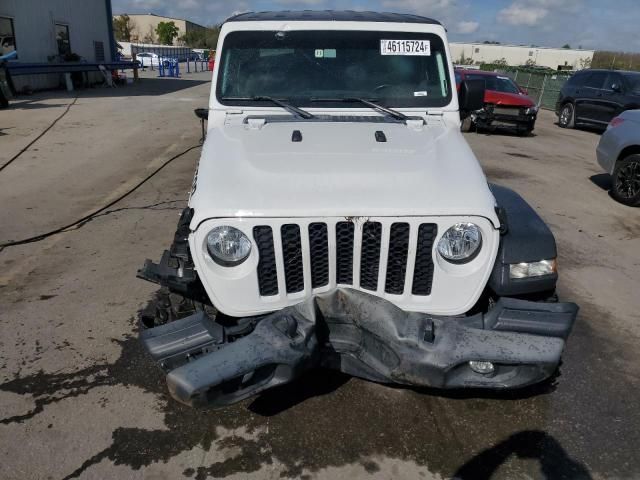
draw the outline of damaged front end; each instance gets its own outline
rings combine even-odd
[[[167,382],[171,395],[180,402],[193,406],[223,406],[237,402],[270,388],[290,382],[310,368],[323,367],[373,381],[419,387],[513,389],[543,381],[555,373],[578,311],[576,304],[553,302],[557,273],[521,278],[512,274],[513,267],[558,256],[553,235],[531,207],[516,193],[503,187],[490,185],[498,204],[502,225],[499,248],[483,296],[471,310],[459,315],[436,315],[403,309],[385,298],[352,288],[338,288],[310,296],[299,303],[254,316],[229,316],[215,310],[196,270],[188,242],[193,209],[183,210],[172,246],[163,255],[159,265],[148,260],[137,276],[162,285],[170,297],[179,297],[181,309],[145,322],[140,338],[153,358],[167,374]]]
[[[247,319],[256,326],[248,335],[235,339],[232,330],[217,323],[203,312],[141,332],[141,339],[156,362],[166,371],[169,390],[176,400],[191,406],[223,406],[239,401],[265,390],[291,381],[311,367],[322,366],[377,382],[443,388],[469,387],[499,389],[522,387],[548,378],[555,370],[579,308],[573,303],[542,303],[503,298],[487,313],[464,317],[445,317],[405,312],[386,300],[356,290],[340,289],[263,317]],[[491,369],[481,374],[475,366],[490,363]]]

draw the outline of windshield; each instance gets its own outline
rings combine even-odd
[[[631,92],[640,94],[640,73],[625,73],[624,76],[629,86],[629,89]]]
[[[466,74],[464,78],[472,80],[484,80],[487,90],[505,93],[521,93],[515,82],[508,77],[504,76],[499,76],[476,74]]]
[[[259,97],[270,97],[288,101],[296,106],[318,106],[317,99],[364,98],[389,107],[442,107],[450,103],[451,95],[445,48],[439,35],[424,33],[349,31],[244,31],[229,33],[224,40],[216,91],[218,101],[225,105],[244,105],[249,102],[241,100]],[[354,106],[343,102],[326,102],[326,106],[337,107]]]

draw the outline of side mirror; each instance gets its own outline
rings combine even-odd
[[[479,110],[484,107],[485,88],[485,81],[480,79],[476,79],[474,80],[465,80],[461,82],[458,94],[460,114],[462,119],[466,118],[471,112]]]
[[[521,94],[526,95],[528,95],[528,90],[522,87],[518,87]]]
[[[202,120],[208,120],[208,118],[209,110],[206,108],[198,108],[194,110],[195,115]]]
[[[209,109],[207,108],[198,108],[194,110],[195,115],[200,119],[201,123],[202,136],[200,140],[201,143],[204,143],[206,136],[206,132],[204,123],[209,120],[208,119]]]

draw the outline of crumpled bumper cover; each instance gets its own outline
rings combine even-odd
[[[141,332],[141,339],[153,358],[167,371],[167,382],[171,395],[180,402],[194,406],[221,406],[233,403],[272,387],[289,382],[311,367],[323,366],[377,382],[441,388],[463,388],[468,387],[501,389],[523,387],[543,380],[554,373],[579,309],[574,303],[542,303],[502,298],[489,313],[465,317],[442,317],[403,311],[388,301],[356,290],[339,289],[261,318],[252,333],[236,340],[226,338],[225,329],[201,312],[186,318]],[[478,374],[469,367],[469,361],[490,361],[496,367],[491,374]]]

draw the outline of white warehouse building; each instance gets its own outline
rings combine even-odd
[[[469,63],[469,58],[473,64],[490,63],[504,59],[511,66],[525,65],[529,62],[534,62],[536,66],[548,67],[555,70],[563,68],[570,68],[576,70],[588,67],[592,61],[595,51],[591,50],[556,48],[477,43],[455,43],[449,43],[453,62],[458,62],[462,59],[466,60],[462,63]]]
[[[116,54],[112,23],[111,0],[0,0],[0,56],[15,52],[10,61],[22,64],[55,64],[72,61],[99,62],[109,62],[114,60]],[[38,74],[15,77],[14,82],[17,90],[26,85],[34,89],[56,87],[60,82],[60,74]]]

